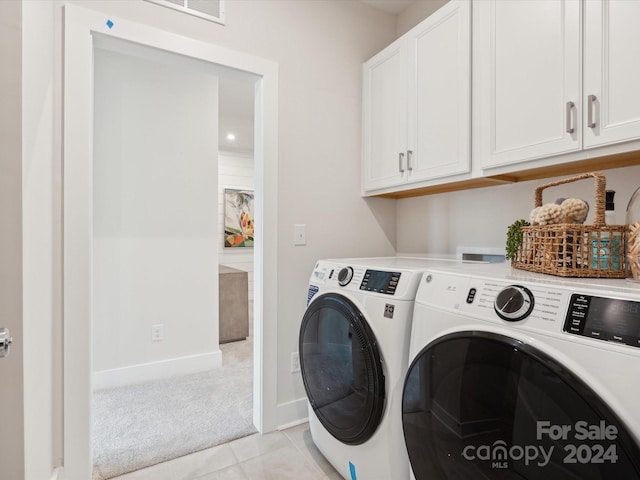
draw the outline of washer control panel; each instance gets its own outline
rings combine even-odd
[[[579,294],[572,294],[563,329],[567,333],[584,336],[601,340],[621,343],[640,348],[640,302]]]
[[[510,270],[503,276],[476,275],[434,270],[424,272],[414,303],[462,315],[461,323],[469,321],[469,325],[478,320],[499,326],[508,326],[520,330],[554,336],[581,343],[596,343],[605,348],[633,348],[634,355],[640,355],[640,291],[622,281],[600,282],[566,281],[546,282],[544,278],[533,276],[529,279],[515,271]]]

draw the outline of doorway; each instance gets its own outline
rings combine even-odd
[[[252,189],[254,180],[246,163],[219,150],[219,125],[227,124],[227,111],[218,105],[227,103],[231,83],[245,95],[246,115],[253,122],[253,90],[257,78],[188,58],[96,35],[94,39],[94,89],[92,341],[93,383],[93,446],[94,478],[109,478],[255,433],[252,422],[250,341],[217,347],[225,341],[223,327],[240,327],[240,316],[227,315],[230,297],[220,298],[224,308],[218,309],[218,293],[233,287],[223,265],[244,260],[252,273],[252,248],[235,248],[238,252],[224,253],[220,198],[218,185],[241,180]],[[248,301],[244,301],[244,322],[248,332]],[[234,128],[239,144],[244,132]],[[250,297],[246,283],[242,298]]]
[[[94,42],[98,35],[123,40],[254,75],[258,78],[255,90],[255,172],[256,220],[254,256],[255,283],[254,296],[255,339],[254,348],[254,424],[262,433],[276,428],[276,304],[277,241],[275,229],[265,229],[264,225],[277,225],[277,65],[268,61],[179,36],[170,33],[75,6],[66,6],[65,11],[65,53],[64,212],[64,397],[64,434],[65,476],[71,479],[89,479],[92,465],[90,420],[92,380],[92,320],[94,313],[91,288],[93,249],[93,124],[93,68]],[[269,273],[269,282],[263,281],[265,271]]]

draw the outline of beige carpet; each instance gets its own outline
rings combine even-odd
[[[104,480],[230,441],[257,432],[252,422],[252,340],[248,340],[220,345],[223,355],[223,368],[184,376],[94,392],[93,415],[94,480]]]

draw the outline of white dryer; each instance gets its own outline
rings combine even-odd
[[[309,403],[309,421],[312,438],[317,447],[343,477],[352,480],[384,480],[408,478],[409,464],[401,428],[401,394],[408,361],[410,329],[416,291],[423,271],[428,267],[452,262],[445,260],[430,260],[418,258],[385,257],[381,258],[319,260],[311,275],[307,308],[301,323],[299,342],[301,371]]]
[[[506,263],[430,269],[423,276],[416,297],[410,349],[410,365],[403,390],[402,425],[414,480],[516,479],[522,480],[591,479],[640,479],[640,286],[622,280],[564,279],[512,269]]]

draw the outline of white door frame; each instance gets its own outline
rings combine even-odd
[[[84,480],[91,478],[92,464],[91,439],[91,396],[92,240],[93,72],[93,32],[157,48],[257,75],[260,79],[256,84],[255,172],[256,218],[256,241],[254,249],[254,319],[254,422],[260,433],[276,429],[277,384],[277,193],[278,65],[273,62],[133,22],[112,17],[107,14],[72,5],[66,5],[64,15],[64,151],[63,238],[64,404],[64,478],[70,480]]]

